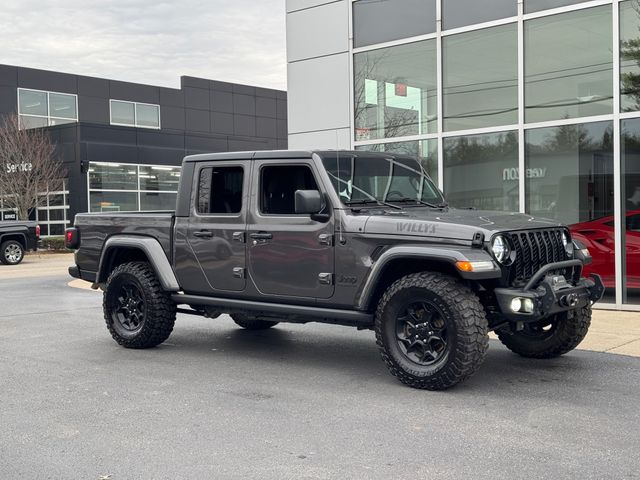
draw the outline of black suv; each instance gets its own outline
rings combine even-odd
[[[160,344],[170,336],[178,312],[215,317],[225,313],[245,329],[267,329],[281,322],[326,322],[374,330],[381,355],[393,375],[414,388],[445,389],[470,376],[483,361],[488,345],[488,332],[493,330],[507,347],[524,357],[553,358],[574,349],[586,335],[590,322],[592,304],[602,297],[604,289],[599,276],[581,277],[583,265],[591,260],[586,249],[572,241],[568,228],[555,222],[521,214],[450,208],[417,159],[399,155],[356,151],[270,151],[196,155],[184,159],[175,212],[80,214],[66,234],[67,246],[78,249],[70,275],[90,281],[104,290],[104,316],[115,341],[128,348],[146,348]]]

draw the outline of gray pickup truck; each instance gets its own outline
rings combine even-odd
[[[40,233],[40,229],[36,222],[26,221],[0,221],[0,262],[6,265],[18,265],[23,259],[26,251],[37,250]]]
[[[599,276],[581,277],[583,265],[590,261],[589,251],[572,241],[568,228],[555,222],[520,214],[450,208],[417,159],[405,156],[357,151],[271,151],[196,155],[184,158],[175,212],[79,214],[66,234],[67,247],[77,250],[70,274],[104,290],[103,309],[108,330],[118,343],[129,348],[150,348],[164,342],[172,332],[177,312],[214,318],[227,313],[241,328],[266,330],[280,322],[324,322],[374,330],[380,352],[391,373],[408,386],[436,390],[448,388],[473,374],[484,360],[492,330],[509,349],[525,357],[550,358],[569,352],[585,337],[591,320],[591,305],[602,297],[604,288]]]

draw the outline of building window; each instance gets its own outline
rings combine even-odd
[[[78,121],[77,100],[77,95],[27,89],[18,88],[18,111],[21,127],[26,129],[73,123]]]
[[[615,285],[614,258],[615,254],[613,228],[607,231],[602,225],[613,221],[614,209],[613,154],[613,126],[611,121],[592,123],[567,125],[534,129],[525,131],[526,189],[526,211],[535,216],[551,218],[570,226],[573,237],[581,242],[594,252],[593,263],[585,272],[592,271],[601,274],[608,292],[613,294]]]
[[[144,128],[151,128],[160,129],[160,106],[157,105],[118,100],[110,100],[110,108],[111,116],[110,121],[111,125],[130,126]]]
[[[607,5],[556,15],[548,16],[526,21],[524,26],[525,64],[525,115],[527,123],[606,114],[612,114],[612,29],[611,6]]]
[[[442,6],[443,10],[442,14],[443,28],[448,29],[510,17],[517,15],[517,4],[516,0],[493,0],[489,1],[467,0],[442,0]]]
[[[111,162],[90,162],[88,173],[89,203],[91,212],[104,212],[160,210],[174,210],[175,207],[181,167],[153,165],[123,164]]]
[[[565,6],[571,5],[584,2],[586,0],[524,0],[524,12],[525,14],[539,11],[549,9]]]
[[[449,36],[443,38],[443,104],[444,130],[457,130],[514,124],[518,122],[517,28],[516,24],[510,24]]]
[[[358,47],[426,34],[436,32],[436,0],[387,0],[383,2],[376,0],[358,0],[353,3],[353,15],[354,47]]]
[[[360,146],[355,149],[360,150],[380,152],[386,152],[419,158],[425,171],[436,185],[438,184],[438,155],[437,140],[408,141]]]
[[[620,107],[623,112],[640,110],[640,11],[637,0],[623,2],[619,3],[620,13]]]
[[[640,169],[640,119],[622,120],[621,129],[621,148],[622,180],[621,184],[622,196],[622,214],[623,242],[622,251],[625,252],[623,261],[625,265],[623,280],[625,297],[622,302],[640,304]],[[606,232],[609,245],[614,242],[612,222],[603,222],[601,229]]]
[[[507,132],[445,138],[443,143],[444,151],[444,191],[450,204],[455,207],[474,207],[482,210],[519,211],[518,135],[516,131]]]
[[[427,40],[409,44],[370,51],[354,55],[354,98],[355,140],[360,141],[432,133],[437,130],[436,40]]]

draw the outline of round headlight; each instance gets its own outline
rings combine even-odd
[[[492,252],[494,256],[500,263],[504,263],[508,260],[510,253],[510,249],[508,244],[506,240],[503,236],[497,235],[493,240],[491,246]]]
[[[562,240],[565,250],[567,257],[572,258],[573,258],[574,250],[573,242],[569,240],[568,236],[566,232],[562,232]]]

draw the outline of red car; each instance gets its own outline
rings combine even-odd
[[[595,273],[600,274],[606,288],[615,288],[615,250],[614,219],[612,215],[591,221],[574,224],[570,226],[571,233],[574,239],[580,242],[588,248],[593,259],[592,264],[585,267],[584,274]],[[626,272],[627,288],[640,289],[640,210],[633,210],[626,213]]]

